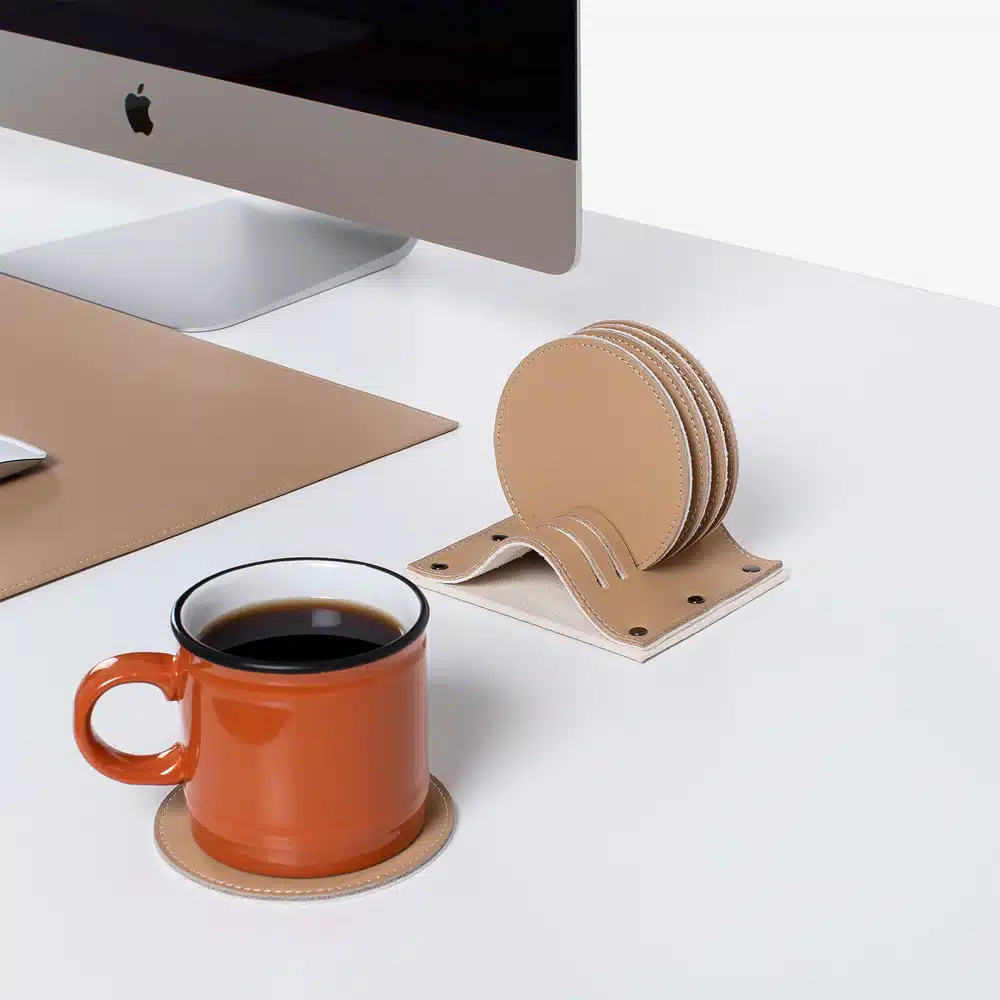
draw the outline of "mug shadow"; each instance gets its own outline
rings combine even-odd
[[[469,789],[503,756],[504,750],[516,733],[524,733],[524,713],[513,701],[510,690],[481,676],[448,674],[434,676],[429,677],[429,751],[431,770],[454,795]],[[142,815],[154,812],[173,788],[162,786],[134,786],[130,790],[129,800]]]
[[[429,685],[429,748],[431,771],[455,794],[468,789],[488,771],[492,762],[502,755],[504,746],[517,728],[517,714],[508,691],[479,677],[453,675],[431,677]]]

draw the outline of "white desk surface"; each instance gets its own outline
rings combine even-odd
[[[399,267],[215,336],[218,342],[459,419],[458,432],[0,604],[3,675],[0,994],[14,998],[372,998],[647,997],[724,998],[996,998],[1000,984],[1000,668],[994,627],[1000,547],[993,527],[1000,496],[997,447],[1000,311],[605,217],[587,216],[582,264],[572,275],[554,279],[423,244]],[[635,317],[672,331],[704,361],[728,396],[741,441],[742,481],[728,525],[748,549],[787,561],[792,581],[644,666],[432,594],[431,761],[460,808],[456,837],[439,859],[412,879],[367,896],[295,906],[233,899],[187,883],[158,858],[150,821],[164,789],[119,786],[90,770],[71,740],[71,702],[78,679],[98,660],[123,650],[172,648],[167,616],[172,599],[190,582],[227,564],[291,553],[360,557],[397,567],[506,513],[490,453],[494,407],[507,373],[534,346],[605,317]],[[205,200],[213,189],[0,131],[0,250]],[[149,753],[174,739],[177,711],[152,690],[133,686],[104,698],[96,722],[122,748]]]

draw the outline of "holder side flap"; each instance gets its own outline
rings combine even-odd
[[[528,530],[519,517],[511,516],[410,564],[407,569],[416,575],[448,584],[462,583],[506,564],[532,551],[530,544],[519,540]]]

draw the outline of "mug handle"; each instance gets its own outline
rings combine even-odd
[[[171,701],[178,701],[183,695],[186,674],[172,654],[144,652],[123,654],[104,661],[89,672],[77,688],[74,706],[74,734],[77,745],[85,758],[97,771],[112,779],[129,784],[172,785],[187,781],[193,774],[193,756],[183,744],[177,743],[159,754],[133,755],[113,748],[96,735],[92,727],[92,714],[98,699],[113,687],[128,683],[145,683],[155,685]]]

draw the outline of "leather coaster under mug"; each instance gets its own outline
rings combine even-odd
[[[163,858],[182,875],[201,885],[233,895],[277,900],[323,899],[359,893],[396,882],[416,872],[435,858],[449,842],[455,825],[455,810],[452,798],[442,783],[431,775],[425,824],[417,838],[399,854],[369,868],[347,874],[322,878],[284,878],[252,874],[229,867],[204,853],[193,838],[182,786],[173,789],[157,810],[154,827],[155,842]]]
[[[497,410],[494,441],[497,472],[513,515],[409,565],[408,570],[425,587],[643,661],[683,639],[781,583],[787,577],[781,562],[755,557],[737,544],[722,523],[735,493],[739,462],[733,423],[721,392],[698,361],[676,341],[652,327],[628,321],[603,321],[541,347],[526,357],[508,379]]]

